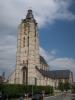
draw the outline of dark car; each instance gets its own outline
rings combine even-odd
[[[32,100],[43,100],[43,95],[41,94],[35,94],[34,96],[33,94]]]
[[[0,91],[0,100],[2,100],[2,93]]]
[[[71,99],[71,100],[75,100],[75,94],[72,94]]]
[[[6,96],[0,95],[0,100],[6,100],[7,99]]]

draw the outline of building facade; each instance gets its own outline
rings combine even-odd
[[[45,60],[39,53],[39,41],[38,26],[36,20],[35,20],[33,15],[32,10],[28,10],[28,12],[25,19],[23,19],[19,27],[18,42],[17,46],[17,50],[16,69],[13,73],[9,79],[9,83],[21,84],[25,84],[32,85],[30,84],[37,85],[45,85],[47,84],[46,81],[45,77],[43,77],[37,69],[37,68],[40,69],[42,68],[44,70],[48,70],[48,65]],[[50,79],[50,83],[49,81],[48,83],[51,84],[49,83],[54,84],[53,79]]]
[[[58,79],[56,83],[56,81],[50,73],[52,72],[49,71],[49,67],[47,63],[43,57],[39,54],[39,38],[38,29],[38,25],[35,19],[34,18],[33,14],[31,9],[29,9],[27,13],[26,18],[22,20],[20,26],[19,24],[19,29],[17,48],[16,64],[16,68],[15,70],[11,75],[9,78],[9,83],[12,84],[18,84],[33,85],[42,85],[46,86],[46,85],[57,86],[58,82]]]

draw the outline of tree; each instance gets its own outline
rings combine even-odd
[[[64,82],[64,90],[67,91],[69,90],[71,86],[70,83],[66,82],[65,84]]]
[[[72,93],[75,93],[75,84],[72,84],[71,90],[72,88]]]
[[[66,82],[65,83],[61,82],[60,82],[58,86],[58,89],[62,91],[65,91],[63,90],[68,91],[69,90],[71,86],[70,83]]]
[[[62,91],[63,93],[64,89],[64,85],[63,82],[59,82],[58,87],[58,89]]]

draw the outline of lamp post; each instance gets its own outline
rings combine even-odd
[[[35,84],[35,80],[36,79],[32,78],[32,85],[31,89],[32,93],[32,99],[33,97],[33,87]]]
[[[33,97],[33,84],[32,86],[32,99]]]

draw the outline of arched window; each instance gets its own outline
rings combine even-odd
[[[29,36],[27,39],[27,46],[29,46]]]
[[[25,36],[23,39],[23,47],[25,47]]]
[[[28,72],[26,67],[24,67],[22,68],[23,76],[22,81],[23,79],[23,84],[27,85],[27,81],[28,77],[27,79],[28,75]]]

